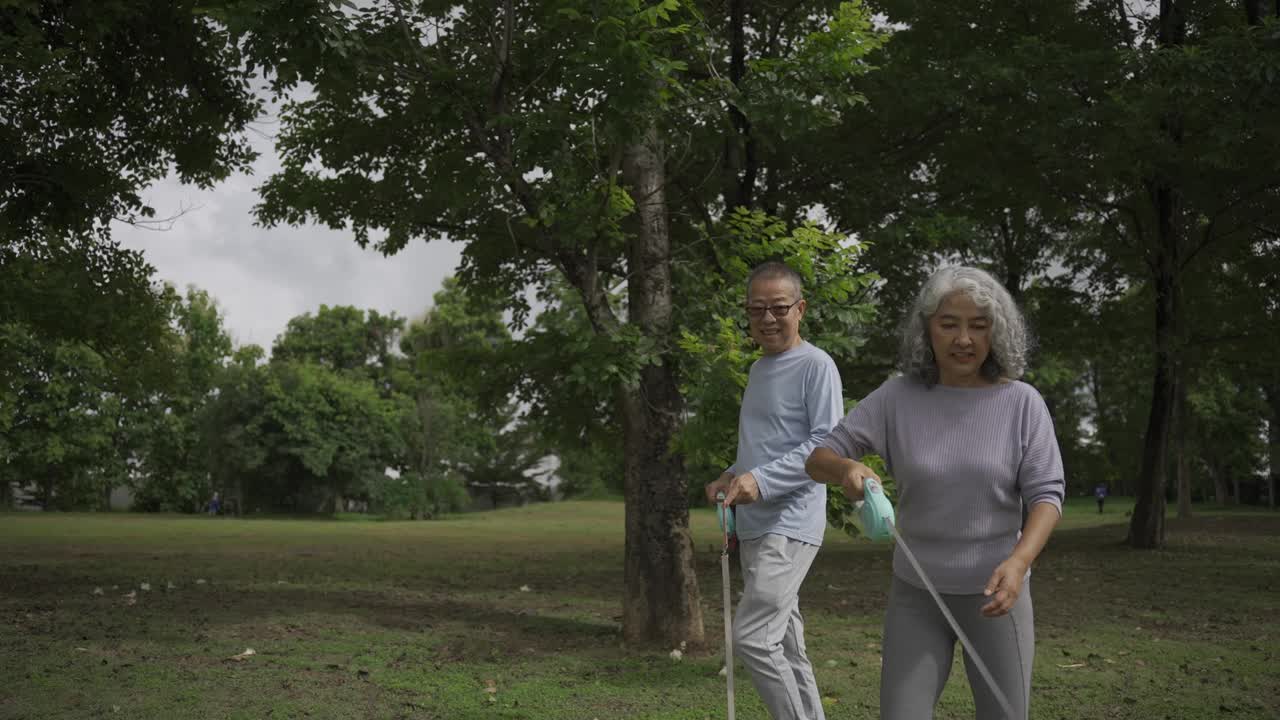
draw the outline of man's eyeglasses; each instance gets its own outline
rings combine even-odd
[[[758,320],[763,318],[766,310],[777,319],[785,318],[793,307],[802,301],[798,300],[788,305],[774,305],[766,307],[762,306],[746,306],[745,310],[750,318]]]

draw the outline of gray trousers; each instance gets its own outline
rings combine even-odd
[[[880,698],[882,720],[929,720],[951,670],[957,638],[927,591],[894,577],[885,618]],[[1033,611],[1028,580],[1014,606],[1007,614],[994,618],[983,617],[979,609],[990,600],[982,595],[941,595],[944,601],[1001,688],[1016,714],[1011,720],[1027,720],[1034,645]],[[965,651],[965,666],[976,708],[975,717],[979,720],[1004,720],[1004,712],[982,676]]]
[[[817,546],[775,534],[767,534],[760,538],[740,542],[740,556],[745,588],[733,620],[735,654],[747,668],[753,683],[774,720],[826,720],[811,665],[806,655],[803,631],[804,627],[798,604],[798,592],[818,550]]]

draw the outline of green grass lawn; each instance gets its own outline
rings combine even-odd
[[[531,718],[724,718],[717,532],[710,510],[695,511],[693,521],[709,649],[673,662],[666,649],[636,650],[622,647],[619,633],[623,508],[616,502],[570,502],[470,515],[438,522],[356,522],[124,515],[0,514],[0,718]],[[1168,548],[1154,553],[1124,549],[1125,500],[1112,498],[1103,516],[1084,498],[1073,501],[1032,577],[1038,637],[1032,716],[1036,718],[1280,718],[1280,514],[1203,508],[1191,522],[1172,521]],[[830,534],[801,594],[811,653],[831,718],[876,718],[882,609],[890,577],[889,548]],[[936,717],[972,718],[967,682],[958,661]],[[738,718],[767,717],[739,667]]]

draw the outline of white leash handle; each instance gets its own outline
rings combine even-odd
[[[1008,719],[1013,720],[1017,718],[1007,698],[978,654],[970,641],[957,622],[897,529],[896,525],[886,516],[885,520],[910,563],[923,582],[940,610],[992,691]]]
[[[723,535],[723,545],[720,557],[723,594],[725,649],[725,666],[727,681],[727,720],[735,720],[734,659],[733,647],[730,572],[730,536],[734,530],[733,512],[722,505],[725,496],[722,492],[717,495],[718,516]]]

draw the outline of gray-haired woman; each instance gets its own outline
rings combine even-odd
[[[938,270],[923,287],[901,329],[900,376],[891,378],[856,406],[809,457],[805,470],[818,482],[842,486],[850,499],[861,499],[864,480],[877,475],[859,461],[866,454],[879,453],[897,482],[899,530],[988,668],[1019,720],[1027,718],[1034,647],[1033,611],[1029,590],[1030,568],[1060,518],[1065,485],[1060,453],[1045,402],[1033,387],[1017,380],[1025,370],[1029,342],[1024,319],[1006,289],[986,272],[967,266]],[[899,547],[894,553],[894,575],[885,618],[880,703],[884,720],[930,719],[951,667],[956,637]],[[976,717],[985,720],[1006,715],[966,652],[965,663],[976,706]]]

